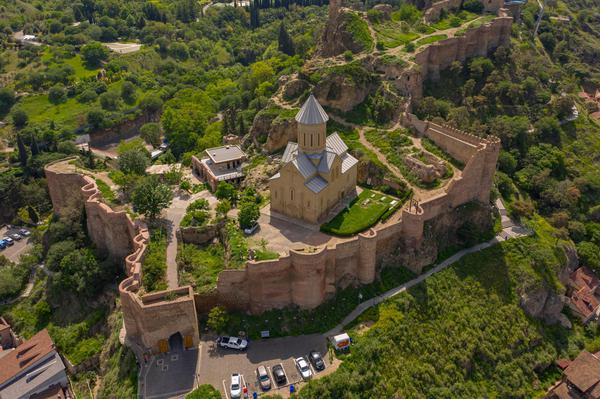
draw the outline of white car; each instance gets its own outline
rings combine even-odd
[[[14,240],[11,238],[7,236],[8,237],[5,237],[1,238],[5,241],[8,246],[10,246],[14,244]]]
[[[241,378],[240,374],[235,373],[231,375],[230,394],[231,399],[236,399],[241,398],[242,392],[242,387]]]
[[[247,349],[248,341],[244,339],[238,337],[234,337],[222,336],[217,339],[217,343],[220,347],[225,348],[240,350],[241,351]]]
[[[300,357],[296,359],[295,360],[296,366],[300,373],[303,379],[307,379],[311,378],[312,374],[312,373],[308,364],[304,357]]]

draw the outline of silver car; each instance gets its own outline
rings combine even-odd
[[[271,387],[271,382],[266,368],[264,365],[260,365],[256,370],[257,378],[263,391],[268,391]]]

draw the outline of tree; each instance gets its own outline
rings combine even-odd
[[[278,50],[292,57],[295,53],[294,44],[292,39],[289,35],[284,25],[283,20],[280,25],[278,40]]]
[[[215,306],[209,311],[207,322],[207,326],[212,330],[218,333],[222,333],[226,330],[229,320],[229,316],[227,312],[223,307],[219,306]]]
[[[542,118],[535,123],[535,128],[536,132],[541,140],[553,143],[560,143],[560,136],[561,128],[559,123],[556,117],[551,116],[547,116]]]
[[[226,199],[230,200],[234,204],[235,204],[237,197],[236,189],[232,184],[222,181],[217,185],[217,188],[215,192],[215,196],[219,199]]]
[[[173,198],[173,193],[169,187],[161,183],[160,182],[157,176],[148,176],[141,181],[133,191],[132,202],[136,211],[142,214],[151,221],[155,220],[162,210],[170,206]]]
[[[57,84],[55,85],[49,89],[48,95],[48,99],[51,103],[56,105],[57,104],[65,102],[67,98],[67,94],[65,89],[63,85],[61,84]]]
[[[111,111],[114,111],[118,109],[119,105],[119,96],[116,92],[112,91],[108,91],[108,92],[103,93],[99,96],[99,100],[101,105],[103,109]]]
[[[16,137],[20,163],[23,168],[27,166],[28,154],[21,134],[17,133]]]
[[[260,216],[260,211],[258,206],[255,201],[245,200],[240,203],[239,209],[238,220],[241,228],[243,229],[252,227],[256,222]]]
[[[103,111],[101,110],[92,110],[88,112],[87,116],[87,120],[88,124],[92,126],[93,129],[98,129],[103,127],[104,125],[105,115]]]
[[[119,168],[123,173],[128,174],[134,174],[141,175],[145,174],[145,172],[150,162],[150,160],[147,154],[147,151],[143,151],[138,149],[133,149],[124,152],[119,155],[118,160],[118,164]]]
[[[0,89],[0,116],[3,116],[7,114],[15,103],[16,102],[16,98],[15,94],[13,90],[6,87]]]
[[[136,98],[136,88],[134,84],[133,83],[129,81],[125,81],[122,86],[121,89],[121,96],[124,101],[128,104],[132,104],[135,102]]]
[[[26,112],[21,109],[17,109],[13,111],[12,116],[12,120],[13,124],[17,129],[21,129],[27,125],[28,121],[28,116]]]
[[[462,6],[462,8],[466,10],[477,14],[481,13],[484,10],[484,6],[480,0],[465,0]]]
[[[150,144],[155,148],[161,145],[161,136],[160,127],[158,123],[145,123],[140,129],[140,134],[146,143]]]
[[[105,46],[98,42],[92,42],[85,45],[81,48],[81,56],[88,67],[92,68],[96,68],[100,66],[101,62],[106,60],[109,54],[109,50]]]
[[[217,204],[216,209],[217,214],[221,216],[222,217],[226,217],[228,212],[231,210],[231,202],[227,199],[223,199]]]
[[[163,101],[158,95],[154,94],[148,94],[141,99],[140,104],[140,108],[146,112],[153,114],[158,112],[162,109],[163,105]]]

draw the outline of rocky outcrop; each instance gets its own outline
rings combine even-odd
[[[371,50],[373,47],[373,43],[367,22],[358,14],[348,9],[341,8],[341,0],[330,0],[329,5],[329,16],[322,36],[320,54],[326,57],[339,55],[347,51],[354,53]]]
[[[322,105],[327,107],[336,109],[342,112],[349,112],[364,101],[378,86],[379,78],[368,69],[368,63],[366,66],[357,61],[348,64],[332,67],[322,72],[321,77],[314,89],[314,94]]]
[[[297,124],[293,116],[297,111],[296,109],[286,110],[279,108],[268,108],[256,114],[250,132],[250,136],[261,145],[263,149],[270,153],[277,151],[285,147],[289,141],[296,141],[297,137]]]
[[[310,83],[303,79],[295,77],[295,78],[290,79],[283,85],[282,90],[282,95],[285,100],[289,101],[293,100],[297,98],[307,91],[310,87]]]
[[[561,295],[556,294],[553,290],[548,287],[543,286],[527,290],[520,295],[520,304],[524,311],[530,316],[542,320],[548,324],[554,324],[559,323],[566,328],[571,328],[571,323],[565,315],[561,313],[565,303],[567,302],[567,298]]]

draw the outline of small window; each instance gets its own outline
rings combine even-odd
[[[312,148],[313,144],[313,136],[311,133],[310,138],[310,145]]]
[[[310,201],[307,201],[307,208],[310,208]]]
[[[294,191],[292,188],[290,191],[290,197],[293,202],[294,199]]]

